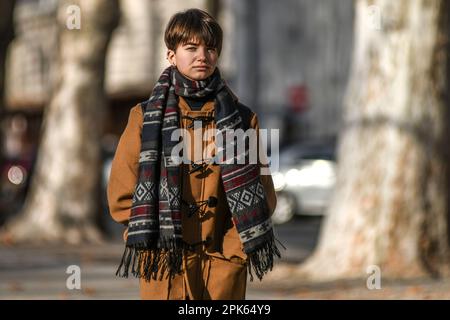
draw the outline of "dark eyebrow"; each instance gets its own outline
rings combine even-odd
[[[185,44],[185,46],[192,45],[197,46],[200,44],[198,43],[189,42]]]

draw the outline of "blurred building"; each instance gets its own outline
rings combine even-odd
[[[239,1],[228,0],[222,1],[231,7],[232,15],[236,21],[234,33],[233,46],[236,64],[233,70],[233,83],[241,99],[255,107],[260,115],[262,126],[270,128],[280,128],[281,139],[288,140],[331,138],[336,136],[341,124],[342,100],[346,88],[350,65],[353,41],[353,1],[349,0],[332,1],[328,0],[284,0],[280,1],[260,0]]]
[[[224,30],[224,45],[220,65],[225,78],[242,101],[258,112],[262,127],[281,128],[281,136],[285,141],[336,136],[340,125],[341,104],[347,81],[352,50],[353,4],[351,0],[332,1],[326,0],[284,0],[280,1],[260,0],[164,0],[120,0],[122,15],[120,25],[115,31],[107,57],[106,80],[105,85],[117,126],[110,126],[110,130],[120,133],[125,123],[129,109],[137,102],[147,98],[156,79],[166,65],[163,35],[164,28],[171,14],[186,8],[195,7],[209,10],[218,18]],[[6,104],[10,112],[21,112],[40,115],[49,101],[54,76],[58,71],[52,62],[55,58],[57,43],[56,11],[58,0],[18,0],[14,16],[16,36],[9,49],[7,62],[6,91]]]
[[[121,12],[121,21],[119,26],[115,31],[108,51],[106,67],[106,91],[112,100],[116,99],[140,96],[144,97],[148,95],[154,81],[166,64],[165,55],[165,47],[162,35],[166,23],[171,15],[175,12],[192,6],[206,9],[207,1],[201,0],[179,1],[172,0],[169,8],[166,1],[158,0],[120,0]],[[58,72],[52,63],[57,53],[57,23],[56,19],[58,0],[18,0],[14,16],[16,37],[10,46],[7,63],[6,100],[10,110],[33,109],[42,109],[49,101],[54,74]]]

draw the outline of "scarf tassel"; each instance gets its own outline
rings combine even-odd
[[[143,278],[149,282],[151,279],[156,280],[159,273],[159,280],[163,279],[164,275],[172,277],[176,274],[182,272],[182,259],[185,248],[181,245],[178,245],[176,241],[171,240],[167,241],[162,241],[162,247],[158,248],[146,249],[147,245],[131,246],[126,246],[119,266],[116,272],[116,276],[128,278],[130,269],[131,266],[131,274],[137,278]]]
[[[275,240],[286,250],[285,246],[277,239],[273,236],[265,244],[252,252],[247,254],[248,258],[248,271],[250,275],[250,281],[253,282],[253,277],[252,268],[259,280],[261,281],[264,275],[269,272],[273,270],[273,264],[274,256],[281,258],[280,252],[275,242]]]

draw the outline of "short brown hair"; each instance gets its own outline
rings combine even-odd
[[[204,11],[199,9],[189,9],[184,11],[179,12],[172,16],[166,27],[164,38],[167,48],[171,50],[175,51],[180,44],[183,45],[194,39],[204,42],[207,46],[215,48],[220,56],[222,45],[223,33],[219,24],[211,15]]]

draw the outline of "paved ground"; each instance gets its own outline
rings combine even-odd
[[[137,280],[133,278],[127,279],[118,278],[114,275],[118,258],[122,255],[123,245],[119,238],[106,244],[97,246],[63,247],[54,246],[45,248],[33,246],[0,247],[0,299],[139,299]],[[271,275],[262,282],[248,282],[247,299],[450,299],[450,279],[431,280],[427,279],[416,279],[407,281],[383,280],[382,288],[378,290],[368,290],[364,279],[360,280],[319,283],[306,282],[288,276],[290,271],[311,252],[315,244],[320,224],[320,219],[301,219],[277,228],[278,238],[288,247],[281,262],[279,262]],[[65,272],[70,265],[78,265],[81,270],[81,290],[68,290],[66,284],[69,275]]]
[[[116,239],[103,245],[74,247],[70,246],[59,247],[55,246],[45,248],[33,246],[0,247],[0,299],[139,299],[138,286],[138,281],[133,278],[128,279],[118,278],[114,275],[118,262],[123,250],[123,244],[120,238]],[[295,263],[306,257],[313,248],[320,223],[320,219],[302,219],[276,228],[278,238],[288,248],[284,253],[282,263]],[[81,271],[81,290],[68,290],[65,283],[70,275],[65,272],[70,265],[79,266]],[[268,299],[275,298],[270,289],[260,290],[261,282],[256,281],[248,284],[247,299]]]
[[[123,249],[119,241],[113,244],[88,248],[84,247],[53,247],[44,249],[30,246],[12,247],[0,247],[1,262],[0,267],[0,299],[126,299],[139,299],[137,290],[138,286],[136,279],[116,279],[114,274],[117,261]],[[67,290],[66,282],[70,274],[65,273],[70,265],[76,265],[80,267],[81,273],[81,290]]]

